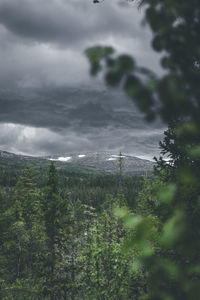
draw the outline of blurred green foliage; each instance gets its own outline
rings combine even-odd
[[[126,248],[136,250],[137,255],[133,262],[133,269],[145,270],[147,278],[147,291],[148,299],[181,299],[199,299],[200,287],[200,275],[199,271],[200,255],[200,208],[199,204],[200,194],[200,86],[200,4],[199,0],[161,0],[145,0],[141,2],[145,13],[144,23],[150,27],[153,33],[152,46],[154,50],[161,53],[161,65],[165,71],[163,77],[158,77],[149,70],[139,67],[132,57],[124,55],[117,56],[113,49],[108,55],[99,57],[99,71],[104,72],[106,83],[114,87],[120,86],[125,92],[145,114],[147,120],[151,121],[159,115],[168,125],[163,142],[160,143],[161,156],[157,161],[155,172],[156,177],[152,180],[147,180],[143,190],[138,199],[138,205],[133,212],[122,210],[117,212],[123,219],[129,233]],[[96,51],[100,52],[103,47],[97,47],[87,50],[87,55],[93,68],[91,57]],[[126,63],[120,64],[121,58],[125,58]]]

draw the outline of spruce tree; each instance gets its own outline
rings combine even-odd
[[[54,163],[52,161],[48,169],[46,186],[44,191],[43,208],[44,219],[46,231],[47,243],[47,248],[46,259],[47,269],[46,284],[44,288],[44,295],[49,296],[51,300],[57,299],[62,291],[64,292],[66,283],[63,284],[63,279],[66,275],[64,270],[60,275],[59,269],[65,262],[62,255],[66,248],[67,238],[67,227],[69,215],[68,206],[68,202],[66,199],[62,199],[59,194],[59,183],[57,171]],[[59,286],[59,282],[62,284]]]

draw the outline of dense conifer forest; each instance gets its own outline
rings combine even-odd
[[[85,174],[69,173],[67,169],[56,170],[53,161],[47,169],[37,169],[29,167],[1,166],[0,181],[0,225],[1,229],[0,260],[0,299],[7,299],[129,299],[133,293],[139,297],[145,293],[145,275],[141,272],[133,274],[129,268],[132,258],[132,251],[124,252],[122,245],[125,235],[121,219],[117,218],[114,212],[115,207],[121,207],[126,205],[131,209],[138,207],[137,200],[144,184],[144,177],[123,177],[119,175]]]

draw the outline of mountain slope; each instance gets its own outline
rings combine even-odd
[[[70,170],[74,172],[86,172],[90,173],[99,172],[114,173],[118,173],[119,163],[118,164],[119,155],[111,153],[106,151],[100,152],[89,152],[82,154],[75,153],[71,154],[58,155],[43,157],[36,157],[20,155],[15,154],[4,151],[0,151],[0,163],[5,165],[6,164],[18,165],[23,166],[30,165],[36,167],[44,168],[48,166],[51,160],[55,161],[56,166],[59,168],[65,168]],[[145,172],[152,173],[154,164],[153,162],[135,157],[130,155],[123,155],[123,161],[122,165],[123,173],[128,175],[135,174],[142,174]]]

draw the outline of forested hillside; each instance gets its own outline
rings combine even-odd
[[[125,235],[121,220],[114,215],[114,207],[127,205],[131,209],[138,207],[137,199],[144,183],[143,177],[122,177],[118,175],[84,174],[71,173],[66,169],[56,170],[53,161],[48,169],[41,169],[26,167],[25,169],[13,166],[1,166],[0,181],[0,225],[1,229],[0,238],[0,276],[1,280],[0,299],[128,299],[145,294],[145,275],[141,272],[133,274],[129,268],[133,255],[132,251],[124,252],[122,245]]]
[[[143,159],[130,155],[119,153],[114,152],[115,154],[111,151],[85,152],[86,154],[82,154],[77,153],[47,156],[39,156],[39,157],[16,154],[0,150],[0,164],[5,165],[9,165],[19,167],[28,165],[40,168],[48,167],[50,161],[54,161],[57,168],[62,169],[67,169],[69,173],[93,173],[91,174],[100,173],[117,174],[119,165],[119,158],[121,155],[122,163],[123,173],[127,175],[142,175],[147,172],[150,175],[152,175],[155,163],[146,159]]]

